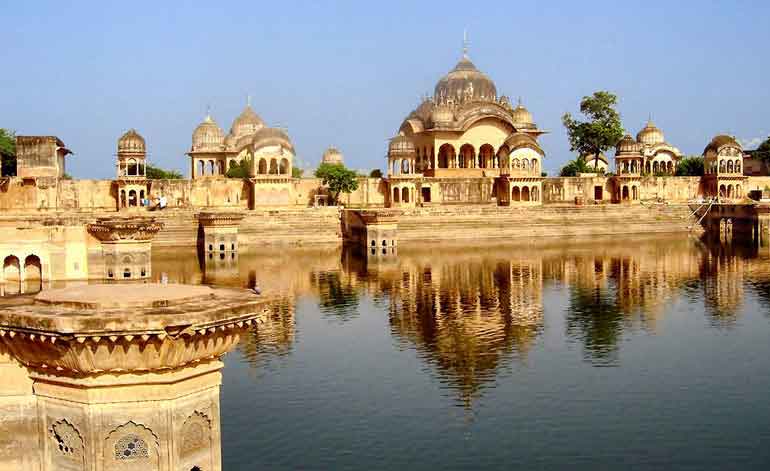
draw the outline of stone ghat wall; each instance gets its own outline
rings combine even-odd
[[[694,223],[687,205],[625,205],[555,206],[513,208],[466,206],[419,208],[404,211],[398,218],[398,236],[401,247],[411,242],[434,241],[458,241],[463,244],[473,241],[499,241],[507,239],[539,237],[577,237],[597,235],[632,234],[679,233],[690,231],[689,226]],[[695,235],[703,231],[698,225],[691,230]]]
[[[297,245],[337,244],[341,242],[339,211],[336,207],[321,207],[317,208],[270,208],[247,211],[239,227],[238,244],[259,246],[272,245]],[[194,247],[197,243],[199,229],[195,210],[170,209],[162,211],[147,212],[165,225],[153,241],[153,247]]]
[[[576,197],[583,197],[586,202],[596,201],[597,194],[596,189],[601,187],[601,197],[600,201],[609,202],[613,200],[613,194],[617,192],[610,177],[556,177],[543,180],[543,203],[574,202]],[[639,185],[639,200],[654,200],[661,198],[670,202],[686,202],[704,195],[704,191],[701,181],[701,177],[640,177],[626,185]]]
[[[93,211],[116,210],[117,196],[111,180],[71,180],[50,178],[34,180],[15,177],[0,180],[0,212],[48,211],[62,209],[74,211]]]

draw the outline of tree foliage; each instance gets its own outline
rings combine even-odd
[[[250,157],[245,157],[239,162],[233,161],[230,167],[227,171],[225,175],[229,178],[239,178],[244,179],[249,178],[250,174],[250,170],[252,166],[252,161]]]
[[[15,137],[15,132],[2,128],[0,128],[0,158],[2,161],[2,168],[0,174],[3,176],[16,176],[16,160]]]
[[[344,164],[335,164],[323,163],[315,170],[315,176],[323,181],[321,182],[328,187],[330,195],[333,201],[337,203],[340,193],[350,193],[354,191],[358,188],[358,176],[356,172],[345,167]]]
[[[601,169],[594,167],[589,166],[586,162],[581,156],[571,161],[567,162],[567,164],[562,167],[560,171],[560,176],[565,177],[572,177],[577,176],[582,173],[601,173]]]
[[[770,163],[770,136],[765,141],[758,146],[754,153],[754,157],[766,163]]]
[[[300,168],[296,167],[292,167],[292,178],[302,178],[303,174],[304,174],[304,170]]]
[[[374,178],[382,178],[382,171],[379,169],[374,169],[370,172],[369,177]]]
[[[701,156],[687,156],[679,161],[676,172],[676,176],[702,176],[704,173],[704,158]]]
[[[166,170],[159,167],[154,166],[150,164],[147,164],[145,170],[147,178],[155,180],[158,179],[183,179],[182,173],[177,170]]]
[[[571,149],[581,155],[599,155],[615,146],[622,137],[624,133],[619,114],[615,109],[617,102],[617,96],[607,91],[597,91],[593,95],[583,97],[580,103],[580,111],[588,120],[580,121],[576,119],[568,112],[563,115],[562,121],[568,133]],[[594,168],[599,167],[597,161]]]

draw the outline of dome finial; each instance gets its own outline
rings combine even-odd
[[[251,107],[251,95],[249,94],[247,94],[247,107]]]
[[[469,40],[468,41],[467,27],[463,32],[463,46],[462,50],[463,54],[463,58],[468,58]]]

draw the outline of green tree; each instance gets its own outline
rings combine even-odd
[[[382,171],[379,169],[374,169],[370,172],[369,177],[374,178],[382,178]]]
[[[580,103],[580,112],[587,118],[586,122],[577,120],[568,112],[563,115],[562,120],[563,124],[567,130],[572,151],[576,151],[580,155],[599,155],[615,146],[625,133],[621,123],[619,114],[615,109],[617,102],[617,96],[607,91],[597,91],[593,95],[583,97]],[[598,169],[598,159],[595,163],[595,169]]]
[[[315,176],[322,180],[323,184],[328,186],[331,198],[334,202],[338,202],[339,195],[342,193],[350,193],[356,190],[358,187],[357,173],[355,171],[348,169],[342,164],[335,164],[323,163],[315,170]]]
[[[158,179],[182,179],[183,177],[180,171],[174,170],[166,170],[159,167],[154,166],[148,163],[145,170],[147,178],[155,180]]]
[[[300,168],[296,167],[292,167],[292,178],[302,178],[303,174],[304,174],[304,170]]]
[[[0,158],[2,161],[0,175],[5,176],[16,176],[16,160],[15,137],[15,133],[6,129],[0,128]]]
[[[680,160],[676,172],[676,176],[702,176],[704,173],[704,158],[701,156],[689,156]]]
[[[582,173],[598,173],[602,170],[595,168],[591,168],[581,156],[575,159],[570,161],[560,169],[560,176],[565,177],[572,177],[577,176]]]
[[[770,136],[764,142],[760,144],[754,152],[754,157],[766,163],[770,163]]]
[[[227,171],[225,175],[229,178],[240,178],[244,179],[249,178],[250,174],[250,170],[252,166],[252,162],[251,158],[247,157],[238,162],[233,162],[230,167]]]

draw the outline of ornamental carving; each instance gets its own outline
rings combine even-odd
[[[115,217],[111,218],[99,218],[96,222],[87,225],[87,229],[89,233],[98,239],[103,242],[134,241],[151,241],[159,231],[163,228],[163,224],[150,217],[140,217],[122,218]]]
[[[201,450],[210,448],[211,442],[211,422],[208,416],[201,412],[196,411],[185,420],[182,427],[181,438],[181,445],[180,454],[184,456]]]
[[[84,463],[84,441],[77,428],[65,419],[61,419],[53,423],[49,429],[49,436],[53,443],[51,457],[51,462],[54,469],[61,470],[81,470]]]
[[[106,438],[103,449],[105,463],[111,463],[105,469],[141,469],[145,471],[154,471],[158,469],[159,459],[159,438],[151,429],[141,424],[130,421],[110,431]]]

